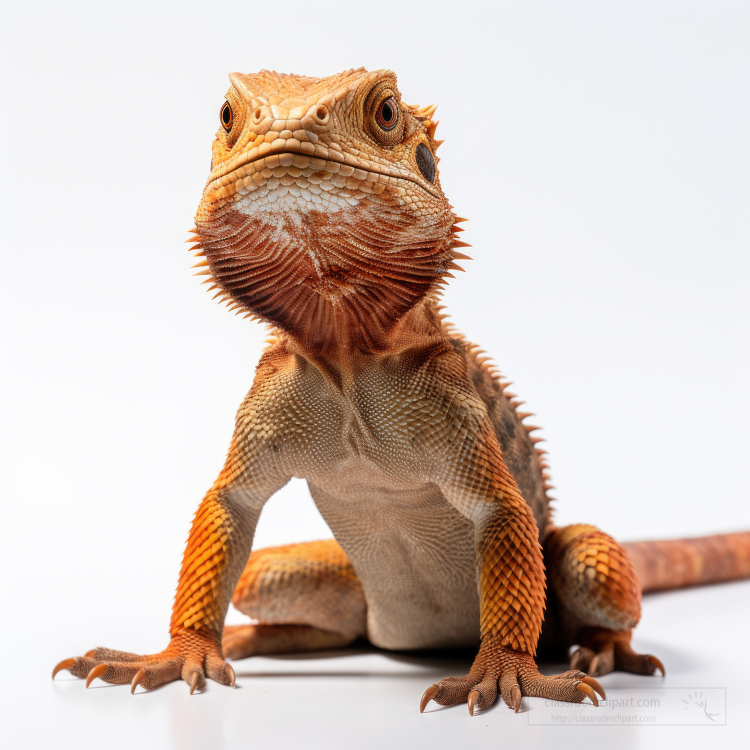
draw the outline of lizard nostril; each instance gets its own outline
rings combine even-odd
[[[319,105],[315,112],[315,116],[323,125],[328,119],[329,115],[328,111],[326,107],[322,105]]]
[[[257,107],[254,111],[253,116],[254,120],[256,123],[260,122],[263,118],[263,111],[261,107]]]

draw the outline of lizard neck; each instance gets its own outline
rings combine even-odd
[[[374,357],[379,358],[397,357],[408,351],[425,350],[446,344],[447,340],[438,316],[437,303],[430,297],[419,302],[401,318],[393,323],[375,342],[371,340],[364,342],[355,336],[347,338],[340,329],[326,330],[321,327],[316,337],[288,335],[284,336],[286,348],[291,352],[303,358],[319,369],[329,374],[337,383],[342,384],[356,373],[360,365]],[[363,348],[362,343],[371,344]]]

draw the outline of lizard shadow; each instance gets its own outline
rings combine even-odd
[[[233,663],[247,668],[237,671],[237,678],[280,677],[346,677],[383,676],[412,679],[418,677],[438,680],[450,675],[461,675],[467,673],[476,655],[476,649],[450,649],[410,651],[393,651],[377,648],[362,638],[350,648],[292,654],[263,655],[264,659],[286,664],[295,663],[300,665],[301,669],[292,671],[286,668],[271,672],[267,667],[261,671],[250,668],[252,661],[243,659]],[[670,665],[670,675],[675,675],[701,667],[701,662],[683,651],[672,648],[664,642],[650,642],[641,640],[640,644],[645,652],[656,652]],[[377,654],[389,662],[414,668],[401,672],[384,664],[381,669],[376,666],[363,670],[360,662],[346,670],[344,663],[341,669],[309,669],[302,666],[334,660],[343,660]],[[570,668],[563,648],[541,652],[537,661],[540,673],[547,675],[561,674]],[[626,674],[616,671],[600,678],[612,687],[616,687],[617,677]],[[654,679],[644,675],[628,675],[629,679],[637,678]]]
[[[378,648],[363,639],[358,641],[351,648],[291,654],[263,655],[264,659],[287,663],[308,664],[323,660],[342,659],[372,655],[380,655],[390,661],[418,668],[416,673],[410,670],[400,673],[385,665],[381,668],[362,670],[359,664],[350,670],[345,669],[335,670],[302,670],[291,672],[286,669],[273,672],[266,670],[261,672],[249,669],[236,672],[238,677],[282,677],[289,676],[310,677],[331,676],[342,677],[381,676],[413,678],[417,676],[429,676],[434,672],[438,679],[452,672],[457,674],[462,670],[466,672],[476,654],[474,649],[452,649],[428,651],[392,651]]]

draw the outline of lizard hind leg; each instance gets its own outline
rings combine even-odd
[[[258,550],[250,555],[245,569],[236,587],[232,601],[236,608],[258,623],[224,628],[223,653],[234,660],[254,655],[311,651],[344,647],[359,637],[366,635],[366,603],[360,582],[342,549],[334,539]]]
[[[632,630],[640,619],[641,588],[634,568],[624,548],[611,537],[591,525],[573,525],[552,530],[544,541],[545,562],[560,627],[568,645],[579,643],[579,649],[572,654],[570,669],[581,669],[593,676],[600,676],[615,670],[651,675],[658,669],[665,672],[662,662],[654,656],[635,652],[630,645]]]

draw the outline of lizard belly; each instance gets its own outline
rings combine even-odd
[[[479,642],[479,603],[476,579],[474,526],[449,504],[437,487],[427,484],[400,487],[348,483],[339,477],[324,484],[309,482],[311,493],[318,508],[350,560],[362,584],[368,608],[367,623],[369,640],[377,646],[388,649],[411,649],[474,646]]]

